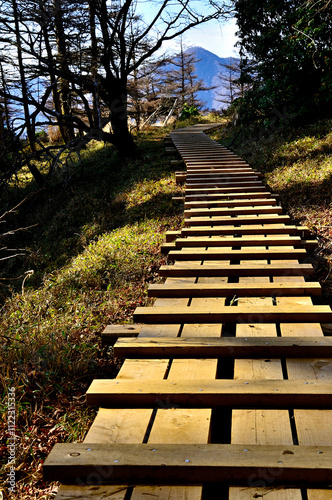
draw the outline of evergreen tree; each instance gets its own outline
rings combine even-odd
[[[241,79],[243,84],[249,84],[251,88],[240,110],[243,117],[249,120],[267,116],[274,109],[282,110],[287,108],[288,112],[298,117],[309,116],[332,111],[332,65],[331,39],[332,25],[332,9],[318,8],[322,2],[297,0],[267,0],[263,3],[256,0],[237,0],[236,5],[236,15],[239,28],[240,48],[244,63]]]

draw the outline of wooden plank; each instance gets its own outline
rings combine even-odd
[[[153,284],[149,286],[148,293],[150,297],[233,297],[251,296],[249,297],[257,297],[267,296],[272,297],[282,295],[289,296],[312,295],[321,295],[321,285],[317,282],[305,282],[301,281],[292,283],[282,282],[275,283],[257,282],[251,284],[235,283],[223,283],[225,284],[212,283],[200,284],[202,283],[184,284]]]
[[[332,437],[330,432],[332,421],[332,412],[328,410],[294,410],[294,421],[299,444],[312,445],[318,445],[322,444],[332,446]],[[308,379],[318,379],[332,380],[332,365],[325,357],[313,359],[311,356],[306,359],[300,360],[295,360],[289,357],[286,361],[287,376],[290,380],[304,377]],[[297,336],[308,336],[313,333],[321,338],[325,341],[320,325],[308,325],[303,322],[298,324],[281,324],[280,329],[282,336],[289,338],[290,335]],[[315,490],[306,491],[308,500],[331,500],[332,496],[332,490]],[[297,298],[296,302],[302,305],[311,305],[311,298]],[[277,301],[287,306],[288,302],[286,298],[280,297]]]
[[[213,380],[209,379],[172,381],[168,380],[143,380],[145,381],[110,379],[96,379],[91,384],[86,394],[88,405],[98,406],[102,403],[104,407],[119,408],[143,408],[178,407],[179,405],[183,408],[210,408],[216,406],[239,408],[261,408],[282,409],[293,408],[332,409],[332,385],[330,381],[318,380],[246,380],[242,379],[232,380],[221,379]]]
[[[233,189],[239,187],[244,187],[248,188],[252,187],[255,188],[261,185],[263,186],[262,182],[258,180],[248,181],[242,180],[244,181],[232,181],[234,182],[226,181],[228,182],[222,181],[217,181],[213,182],[213,181],[204,180],[201,182],[197,181],[193,181],[187,182],[187,189],[216,187],[227,188],[227,187]]]
[[[246,198],[242,199],[240,198],[236,198],[232,200],[228,200],[224,201],[219,196],[217,201],[210,200],[204,201],[186,201],[184,207],[186,209],[213,208],[220,207],[218,208],[226,207],[230,207],[255,206],[259,206],[276,205],[276,198],[263,198],[261,194],[261,197],[257,198]]]
[[[217,174],[205,175],[197,174],[199,175],[190,174],[186,174],[186,181],[188,186],[188,184],[213,183],[219,183],[226,184],[230,182],[232,183],[245,182],[253,182],[257,181],[259,176],[254,174],[249,174],[245,175],[244,173],[238,174],[232,174],[226,173],[228,174]]]
[[[232,225],[236,224],[243,225],[248,225],[262,223],[262,224],[271,223],[289,223],[291,218],[287,215],[280,215],[276,214],[266,215],[263,214],[257,217],[253,216],[243,216],[245,215],[234,217],[229,216],[221,217],[192,217],[188,219],[185,219],[185,227],[202,226]]]
[[[232,411],[231,444],[238,444],[244,443],[266,445],[293,445],[293,441],[288,410],[269,410],[241,409]],[[268,470],[260,482],[254,475],[248,482],[249,488],[229,488],[229,500],[252,500],[252,498],[265,498],[266,496],[272,500],[301,500],[302,496],[298,490],[279,490],[275,488],[266,489],[258,486],[268,486],[274,483],[274,476]],[[283,379],[283,374],[280,359],[236,359],[234,363],[234,378],[239,379],[247,377],[251,379]],[[248,324],[236,325],[236,338],[256,338],[264,335],[273,341],[277,336],[276,324],[258,324]],[[272,305],[271,297],[260,298],[258,297],[252,298],[245,297],[238,300],[238,305],[251,304],[257,307],[261,306]],[[240,278],[240,284],[255,284],[260,278]],[[270,278],[262,278],[268,281]],[[247,263],[243,260],[242,265]]]
[[[247,485],[248,477],[255,475],[259,480],[268,469],[275,471],[275,485],[293,484],[306,485],[329,484],[332,480],[332,448],[324,446],[292,446],[236,445],[218,444],[166,445],[160,444],[153,448],[150,444],[117,445],[112,446],[100,444],[92,445],[88,448],[83,444],[67,444],[56,444],[44,463],[44,479],[48,481],[60,480],[64,482],[73,481],[76,477],[83,482],[98,469],[103,470],[105,475],[101,482],[136,484],[197,484],[197,482],[239,482]]]
[[[259,235],[286,234],[291,235],[299,233],[299,229],[294,225],[274,224],[261,224],[259,225],[254,224],[247,226],[230,226],[216,225],[212,227],[188,227],[182,229],[181,234],[183,237],[194,236],[217,236],[224,235],[222,236],[231,235],[235,236],[244,235],[252,235],[256,234]]]
[[[160,267],[159,272],[160,276],[187,277],[209,277],[252,276],[303,276],[313,274],[314,270],[311,264],[261,264],[257,263],[233,265],[220,264],[216,265],[212,264],[207,264],[201,265],[193,263],[189,263],[188,265],[164,265]]]
[[[76,477],[85,483],[88,476],[99,469],[104,471],[105,475],[101,482],[117,482],[131,484],[165,484],[169,483],[182,484],[217,481],[218,482],[239,482],[247,485],[248,477],[255,475],[259,479],[269,468],[275,470],[275,484],[327,484],[332,481],[332,447],[297,446],[229,445],[214,444],[202,445],[166,445],[160,444],[153,447],[149,444],[117,445],[112,446],[100,444],[92,445],[88,448],[83,444],[70,444],[56,444],[44,464],[44,479],[49,481],[60,480],[64,482],[73,481]]]
[[[281,207],[274,205],[264,205],[255,206],[255,202],[251,202],[251,206],[247,206],[225,207],[205,208],[197,209],[193,208],[184,211],[184,217],[201,217],[231,215],[242,215],[265,214],[282,214],[283,211]]]
[[[297,246],[301,245],[301,240],[300,236],[280,235],[282,236],[264,235],[252,235],[254,236],[239,237],[233,236],[215,237],[211,238],[202,236],[200,237],[176,238],[175,243],[177,248],[190,248],[206,246],[212,247],[237,246],[243,247],[246,246],[253,246],[253,244],[268,246],[272,245],[279,246],[291,245],[292,246]]]
[[[119,338],[114,347],[114,355],[118,357],[135,358],[224,358],[238,359],[257,358],[278,358],[282,357],[295,358],[313,357],[332,358],[332,339],[319,337],[294,337],[286,338],[278,337],[270,339],[268,337],[238,338],[223,337],[219,338],[210,337],[192,338],[178,338],[174,339],[157,337],[146,339],[131,338]]]
[[[273,197],[274,198],[278,198],[278,195],[272,193],[267,191],[254,191],[250,192],[246,191],[247,192],[237,192],[233,193],[231,192],[224,194],[223,193],[199,194],[186,195],[185,199],[187,200],[186,202],[189,206],[193,203],[212,202],[220,200],[221,201],[239,199],[258,199],[265,198],[269,200]]]
[[[108,345],[112,345],[116,341],[118,337],[127,337],[125,336],[131,337],[139,335],[144,325],[131,325],[107,325],[101,335],[103,344]]]
[[[165,324],[184,323],[222,323],[226,322],[249,323],[269,323],[274,322],[297,323],[302,322],[312,323],[332,321],[332,312],[330,307],[322,305],[316,306],[298,306],[290,305],[286,307],[280,306],[268,306],[256,307],[249,305],[243,305],[235,307],[227,306],[222,306],[212,309],[208,307],[174,307],[170,308],[150,307],[137,307],[134,313],[134,319],[139,322],[148,323],[161,323]]]
[[[177,260],[177,261],[218,260],[241,259],[251,259],[255,260],[260,259],[274,259],[278,258],[283,259],[294,259],[303,260],[308,256],[306,249],[289,249],[282,247],[277,250],[265,249],[261,249],[258,247],[245,247],[239,250],[234,250],[230,248],[213,248],[206,250],[193,249],[171,250],[168,254],[168,259],[172,261]]]
[[[249,167],[229,167],[221,165],[213,166],[191,167],[187,167],[186,173],[190,174],[205,175],[205,173],[214,173],[218,174],[219,173],[226,174],[230,173],[231,174],[254,174],[258,175],[261,173]]]
[[[230,186],[232,187],[214,187],[216,186],[208,187],[190,187],[186,186],[185,195],[191,195],[212,194],[243,193],[248,193],[248,187]],[[255,192],[259,191],[264,193],[264,195],[268,188],[261,183],[252,187]]]
[[[229,169],[225,172],[223,168],[211,168],[203,170],[193,168],[187,169],[185,173],[188,179],[196,179],[209,180],[212,178],[217,178],[224,179],[222,178],[230,179],[237,178],[245,180],[249,180],[249,178],[257,178],[260,174],[250,169],[247,170],[243,169]]]

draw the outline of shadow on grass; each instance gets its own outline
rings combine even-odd
[[[148,219],[160,219],[177,211],[177,207],[171,205],[171,198],[178,189],[170,180],[169,194],[157,193],[146,200],[146,185],[150,182],[156,185],[164,179],[169,178],[175,169],[170,164],[170,157],[166,156],[161,135],[157,138],[141,141],[140,157],[129,161],[119,157],[112,147],[105,147],[96,151],[87,151],[86,157],[83,161],[84,175],[80,176],[81,166],[77,166],[69,183],[52,185],[27,201],[17,215],[9,218],[5,230],[15,227],[26,227],[37,224],[37,226],[10,239],[10,245],[28,250],[25,258],[19,257],[7,262],[1,273],[1,277],[10,278],[21,276],[27,269],[32,269],[36,272],[29,280],[29,286],[34,288],[40,285],[44,275],[60,268],[81,252],[91,241],[95,240],[103,233],[112,231],[125,225]],[[9,198],[11,207],[36,188],[32,182],[22,187],[9,189]],[[0,301],[8,294],[7,286],[2,286],[0,292]],[[8,282],[14,289],[21,286],[22,280]],[[134,189],[137,200],[127,203]]]

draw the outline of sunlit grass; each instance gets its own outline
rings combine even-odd
[[[41,464],[55,442],[82,439],[94,415],[94,410],[84,408],[84,393],[93,377],[114,377],[121,363],[113,358],[112,349],[102,348],[100,334],[107,324],[129,322],[136,307],[150,303],[146,293],[148,284],[159,279],[157,271],[165,259],[160,252],[160,246],[165,237],[165,231],[179,228],[182,222],[181,209],[172,203],[172,197],[182,191],[176,184],[169,157],[164,154],[163,140],[164,130],[154,130],[140,137],[141,157],[128,161],[119,158],[111,147],[94,145],[84,152],[83,177],[80,165],[67,186],[59,185],[54,179],[54,184],[37,196],[29,211],[19,214],[17,223],[24,226],[36,221],[37,226],[19,242],[28,249],[26,258],[8,267],[7,273],[33,270],[35,274],[25,281],[23,288],[21,279],[3,304],[0,322],[0,387],[4,402],[0,409],[6,425],[5,397],[9,387],[16,387],[17,433],[18,437],[17,474],[18,493],[16,497],[21,499],[42,498],[50,489],[41,483]],[[24,172],[12,189],[12,197],[19,197],[34,189],[28,173]],[[2,478],[6,481],[6,466]]]

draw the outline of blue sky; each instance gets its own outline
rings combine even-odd
[[[220,57],[236,57],[238,54],[238,49],[233,46],[237,42],[237,38],[235,34],[237,30],[235,19],[231,19],[230,21],[222,24],[216,21],[212,21],[208,23],[204,24],[197,28],[191,30],[183,37],[185,45],[192,46],[200,46],[214,53]],[[166,48],[176,49],[178,41],[174,41]]]
[[[237,57],[238,51],[233,47],[237,40],[235,33],[237,29],[235,18],[231,18],[228,22],[221,22],[214,20],[203,24],[196,28],[190,30],[182,36],[185,46],[200,46],[214,53],[220,57]],[[136,13],[141,14],[147,23],[152,20],[161,3],[155,0],[136,0]],[[163,46],[162,50],[176,51],[178,47],[178,40],[176,39],[169,42]],[[201,2],[194,0],[192,2],[193,8],[196,4],[197,11],[201,10]],[[174,12],[176,12],[176,3],[174,3]],[[171,8],[166,12],[171,15]],[[156,27],[158,30],[158,22]],[[167,14],[164,15],[167,19]]]

